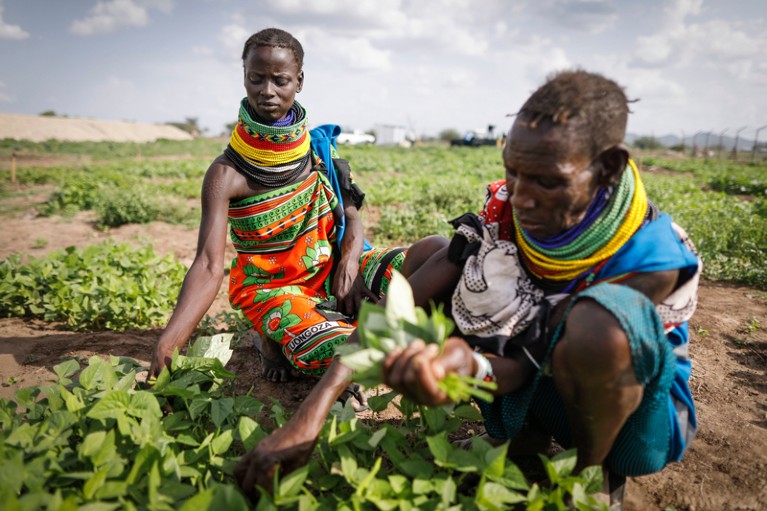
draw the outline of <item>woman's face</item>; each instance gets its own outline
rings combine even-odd
[[[516,119],[503,152],[509,201],[514,208],[522,228],[537,238],[542,239],[559,234],[577,224],[585,214],[598,189],[599,183],[599,165],[584,151],[580,151],[565,128],[551,126],[551,122],[543,122],[536,129],[532,129],[522,120]]]
[[[287,48],[262,46],[250,49],[244,61],[244,84],[249,104],[261,118],[274,122],[283,119],[290,110],[294,102],[296,93],[301,91],[303,80],[303,72],[299,67],[291,50]]]

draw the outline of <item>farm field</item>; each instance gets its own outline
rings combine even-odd
[[[185,269],[191,262],[196,248],[200,182],[208,163],[223,146],[219,140],[146,144],[1,144],[0,213],[3,243],[0,247],[0,397],[13,399],[17,390],[56,378],[55,367],[73,356],[87,366],[90,356],[128,357],[146,366],[164,319],[172,307]],[[670,509],[680,510],[761,509],[767,501],[767,166],[680,159],[663,155],[642,155],[638,160],[650,198],[687,230],[703,257],[705,268],[698,309],[691,322],[692,390],[698,406],[699,432],[684,460],[655,475],[629,480],[625,510]],[[451,234],[446,220],[480,208],[486,183],[504,176],[498,148],[398,148],[352,147],[342,149],[367,197],[363,215],[369,239],[376,245],[408,244],[430,233]],[[282,406],[271,409],[269,419],[279,424],[312,388],[313,380],[304,379],[282,385],[263,380],[255,351],[246,335],[239,336],[227,369],[237,375],[236,388],[242,395],[248,391],[268,409],[276,399]],[[225,280],[201,332],[210,334],[223,327],[240,334],[244,326],[228,309]],[[362,417],[367,432],[341,431],[366,438],[384,425],[403,424],[399,410],[392,407]],[[354,480],[357,469],[372,470],[375,460],[370,451],[353,451],[361,457],[353,463],[341,454],[336,477]],[[210,415],[218,429],[242,432],[240,422]],[[17,153],[16,182],[10,182],[9,155]],[[74,280],[58,287],[49,276],[67,273]],[[451,439],[467,436],[475,421],[452,432]],[[350,417],[339,411],[338,420],[349,424]],[[218,475],[225,480],[226,462]]]

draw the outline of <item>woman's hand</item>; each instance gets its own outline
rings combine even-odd
[[[359,262],[350,260],[348,261],[343,261],[337,266],[333,288],[333,294],[337,301],[337,311],[347,316],[354,317],[359,310],[361,302],[366,299],[376,302],[379,298],[368,289],[362,277],[359,273]]]
[[[234,469],[234,474],[239,486],[248,497],[255,503],[258,499],[257,485],[271,494],[275,473],[279,469],[281,477],[305,465],[309,460],[316,442],[316,437],[303,434],[292,427],[294,423],[290,421],[282,427],[276,430],[262,440],[250,451],[243,456]]]
[[[449,401],[447,395],[439,389],[438,384],[447,374],[452,372],[462,375],[472,375],[476,373],[475,361],[472,355],[473,351],[466,342],[458,338],[450,338],[445,341],[443,352],[439,353],[439,347],[435,344],[426,344],[419,339],[403,350],[396,350],[389,354],[384,362],[384,381],[388,385],[416,403],[430,406],[441,405]]]
[[[235,467],[234,474],[241,489],[255,502],[258,496],[256,485],[271,493],[275,472],[279,469],[281,477],[303,466],[308,462],[332,405],[351,381],[352,371],[336,359],[289,420],[280,428],[275,430],[268,436],[263,439],[249,452],[245,455]]]
[[[156,345],[151,359],[149,371],[149,376],[157,377],[164,367],[170,367],[175,347],[159,341]]]

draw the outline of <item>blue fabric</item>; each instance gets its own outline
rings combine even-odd
[[[651,272],[680,269],[683,277],[688,277],[696,271],[698,264],[698,257],[681,243],[677,235],[673,230],[671,217],[662,212],[657,219],[645,225],[631,238],[624,245],[606,264],[595,277],[598,280],[631,272]]]
[[[686,353],[688,334],[687,322],[664,334],[661,326],[661,338],[665,347],[647,348],[640,344],[632,345],[632,354],[640,381],[656,371],[654,367],[645,367],[646,364],[660,363],[665,372],[663,378],[670,378],[668,384],[664,383],[663,408],[658,409],[654,400],[653,413],[635,421],[634,430],[643,426],[662,429],[661,437],[666,443],[666,453],[661,468],[668,461],[676,461],[680,459],[697,425],[693,400],[687,383],[690,377],[691,365]],[[698,265],[697,256],[682,244],[672,227],[671,218],[662,213],[658,218],[642,227],[605,265],[595,276],[596,281],[636,272],[651,272],[678,269],[683,280],[694,274]],[[545,427],[557,430],[555,436],[569,446],[569,434],[564,407],[551,378],[542,378],[539,370],[531,382],[517,391],[496,398],[493,403],[479,402],[489,435],[502,439],[511,438],[517,434],[524,423],[528,410],[539,416],[539,422]],[[621,452],[618,473],[631,475],[658,465],[660,456],[640,467],[634,467],[624,459],[632,451],[624,445],[615,452]],[[688,407],[688,424],[679,424],[675,402]],[[582,297],[608,284],[596,284],[578,294],[570,305]],[[564,320],[558,326],[549,348],[548,360],[555,342],[560,338]],[[644,352],[648,349],[658,351],[658,358]],[[626,289],[640,295],[626,286],[612,285],[615,289]],[[626,327],[645,329],[641,324],[632,326],[627,323]],[[658,423],[660,409],[664,419],[663,424]],[[660,322],[653,305],[652,310],[656,317],[654,321]],[[677,357],[674,353],[675,349],[681,352]],[[673,363],[666,363],[668,355]],[[542,402],[552,406],[540,406]],[[646,302],[653,304],[642,295]],[[539,393],[544,399],[539,401]],[[636,445],[644,445],[642,440]],[[651,395],[658,396],[654,390]]]
[[[697,428],[697,418],[693,399],[688,384],[692,369],[691,361],[685,357],[676,357],[676,369],[670,392],[670,397],[668,401],[668,412],[671,419],[672,429],[672,461],[680,461],[685,450],[689,439],[685,433],[691,431],[693,435]],[[689,336],[687,322],[668,332],[666,337],[674,349],[682,349],[686,350]],[[677,421],[677,410],[675,404],[675,400],[687,408],[689,415],[688,420],[690,431]]]
[[[340,126],[332,124],[324,124],[310,130],[311,147],[314,152],[324,163],[328,171],[328,179],[336,195],[342,212],[344,209],[343,199],[338,178],[334,166],[332,154],[333,150],[337,149],[337,138],[342,131]],[[342,214],[337,230],[337,242],[340,250],[345,231],[345,215]],[[367,239],[364,240],[363,252],[373,249]]]
[[[662,212],[657,219],[641,228],[608,262],[595,277],[599,280],[632,272],[650,272],[680,269],[680,279],[685,279],[695,273],[698,265],[698,257],[679,241],[678,236],[672,227],[672,218],[668,215]],[[687,356],[679,356],[676,360],[676,370],[668,401],[668,413],[672,428],[672,461],[680,461],[688,443],[684,433],[688,428],[693,432],[698,428],[694,404],[688,384],[691,373],[691,362]],[[666,338],[673,348],[680,348],[686,352],[689,337],[688,324],[684,323],[667,333]],[[675,400],[686,406],[689,412],[689,425],[679,425]]]
[[[337,197],[342,211],[344,210],[343,200],[337,175],[336,175],[332,157],[332,150],[337,148],[336,140],[338,136],[342,131],[340,126],[331,124],[324,124],[309,131],[311,142],[311,147],[314,152],[324,163],[328,171],[328,179]],[[345,230],[345,216],[342,214],[337,230],[337,242],[340,249]]]

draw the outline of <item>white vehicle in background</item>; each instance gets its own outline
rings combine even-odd
[[[370,144],[375,143],[375,137],[361,130],[355,130],[351,132],[343,132],[337,136],[337,144],[347,145]]]

